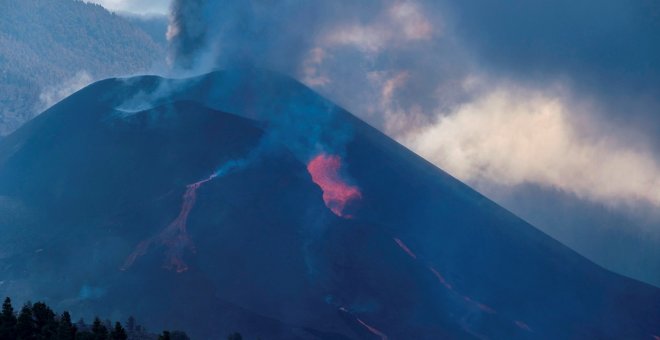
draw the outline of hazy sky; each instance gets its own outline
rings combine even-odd
[[[92,2],[100,4],[109,9],[114,11],[135,13],[136,14],[165,14],[167,13],[170,0],[87,0],[87,2]]]

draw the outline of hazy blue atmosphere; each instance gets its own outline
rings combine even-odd
[[[660,181],[660,3],[648,0],[559,1],[395,0],[334,1],[188,0],[0,1],[0,293],[24,301],[40,298],[59,310],[123,320],[133,313],[151,327],[184,329],[199,340],[240,330],[250,338],[279,339],[512,339],[609,338],[652,339],[660,335]]]

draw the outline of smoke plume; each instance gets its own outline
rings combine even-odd
[[[247,64],[273,69],[301,80],[462,179],[467,180],[493,181],[498,184],[532,183],[568,191],[582,198],[600,202],[628,202],[640,199],[659,204],[656,195],[650,192],[656,187],[642,184],[657,182],[660,175],[655,169],[652,152],[638,152],[645,145],[630,145],[617,133],[608,137],[606,145],[597,139],[581,138],[575,125],[591,126],[589,133],[598,135],[615,130],[598,120],[598,116],[607,110],[585,112],[569,105],[561,108],[561,129],[574,131],[577,135],[550,134],[544,145],[558,145],[555,149],[544,148],[525,155],[500,150],[492,152],[493,144],[486,137],[497,138],[508,145],[515,142],[502,139],[514,135],[499,129],[505,126],[491,124],[489,130],[480,131],[484,143],[471,143],[468,156],[461,140],[442,138],[458,131],[442,132],[437,127],[440,122],[456,121],[453,114],[467,108],[479,109],[471,114],[472,126],[483,126],[499,116],[497,103],[492,103],[493,93],[501,93],[499,83],[508,82],[515,84],[509,88],[527,88],[548,98],[545,86],[522,79],[504,79],[496,71],[479,66],[479,59],[455,30],[459,27],[448,2],[390,0],[311,2],[299,0],[277,1],[189,1],[177,0],[173,3],[168,37],[171,43],[171,59],[176,69],[198,71]],[[626,163],[628,172],[644,174],[640,181],[626,180],[613,187],[612,177]],[[534,113],[544,103],[525,101],[515,109],[527,111],[519,117],[537,117]],[[516,132],[535,134],[536,121],[517,119]],[[601,160],[588,177],[584,175],[584,157]],[[550,76],[546,77],[572,91],[572,82]],[[617,146],[612,154],[607,154],[608,145]],[[567,153],[567,158],[544,152]],[[538,154],[534,162],[530,161],[531,154]],[[475,158],[488,153],[486,160]]]

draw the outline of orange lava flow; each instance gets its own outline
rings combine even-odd
[[[205,183],[213,179],[214,175],[208,178],[188,185],[182,198],[183,202],[178,216],[157,236],[141,242],[131,254],[129,255],[121,269],[126,270],[131,267],[138,258],[146,254],[148,250],[154,243],[166,247],[167,260],[165,264],[165,268],[175,270],[178,274],[188,270],[188,266],[183,259],[183,255],[186,250],[195,251],[194,245],[187,231],[187,223],[189,215],[196,202],[197,194],[197,190]]]
[[[311,176],[314,183],[315,183],[323,190],[323,199],[325,204],[335,215],[345,218],[351,218],[352,216],[345,214],[344,210],[348,204],[362,198],[363,197],[358,187],[347,184],[340,176],[340,171],[342,163],[340,157],[335,155],[319,154],[308,163],[307,169]]]

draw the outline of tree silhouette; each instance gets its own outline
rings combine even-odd
[[[127,340],[128,336],[125,330],[119,322],[116,322],[114,328],[110,334],[110,339],[113,340]]]
[[[98,317],[96,317],[92,325],[92,334],[94,335],[94,339],[97,340],[107,340],[108,338],[108,330]]]
[[[2,308],[2,312],[0,315],[0,339],[12,339],[16,338],[16,326],[17,320],[9,297],[7,297],[4,302]]]
[[[126,328],[129,334],[135,332],[136,328],[136,322],[134,317],[133,316],[129,316],[129,317],[126,324]]]
[[[29,340],[36,339],[36,329],[35,322],[33,316],[31,303],[27,302],[22,308],[17,319],[16,328],[16,340]]]
[[[111,320],[101,321],[100,317],[95,318],[91,326],[86,324],[82,318],[74,325],[71,320],[71,315],[65,311],[58,318],[55,313],[49,306],[42,302],[33,303],[25,303],[17,317],[12,305],[10,298],[6,298],[2,306],[2,311],[0,315],[0,340],[129,340],[151,340],[155,339],[172,340],[191,340],[184,331],[166,331],[159,335],[151,333],[147,333],[145,328],[137,324],[134,318],[130,317],[127,322],[127,326],[133,332],[127,332],[120,322],[115,322],[113,328]],[[241,340],[240,336],[231,340]]]
[[[178,331],[174,331],[170,333],[170,336],[171,340],[190,340],[190,339],[185,332]]]
[[[58,340],[76,340],[76,327],[72,324],[70,314],[66,311],[60,316],[57,332],[57,336]]]
[[[57,329],[58,325],[55,319],[55,314],[45,303],[41,302],[36,302],[32,307],[32,311],[36,332],[36,339],[42,340],[53,339],[57,333]]]

